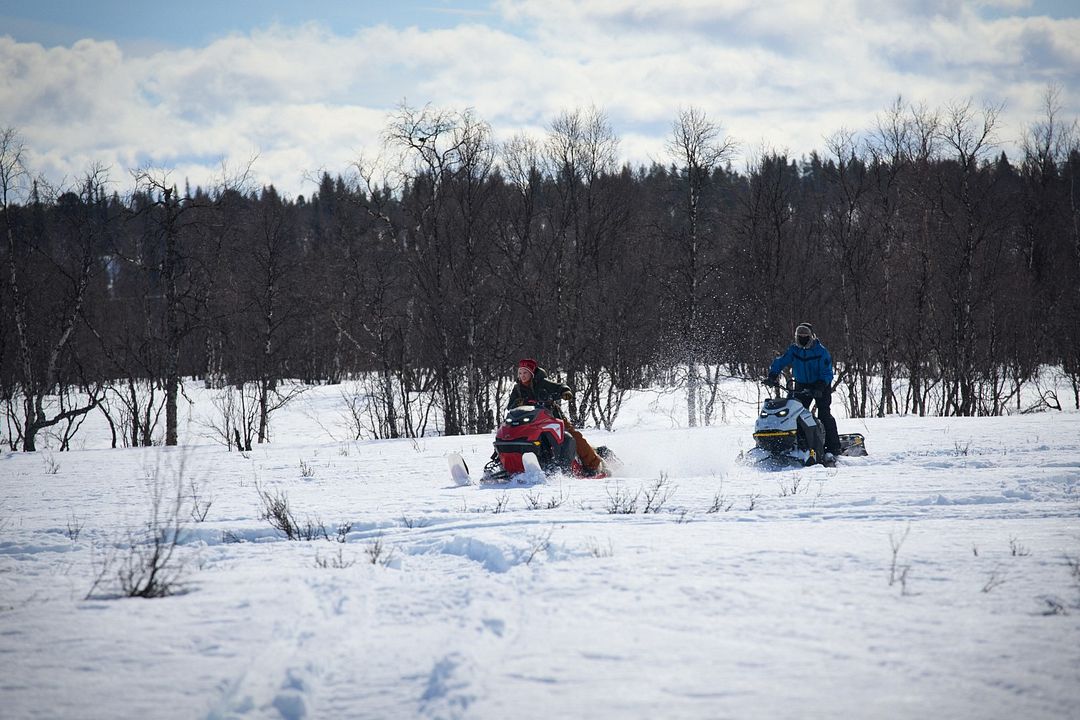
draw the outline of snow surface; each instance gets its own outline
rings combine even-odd
[[[198,418],[212,411],[208,393],[191,384],[186,392],[195,402],[183,447],[109,450],[101,423],[91,419],[69,453],[3,454],[0,467],[0,712],[3,718],[547,718],[788,718],[821,717],[1080,718],[1080,584],[1066,558],[1080,559],[1080,412],[970,419],[901,417],[840,421],[841,431],[865,433],[870,456],[843,460],[840,467],[771,472],[741,465],[736,457],[751,446],[753,402],[731,402],[725,426],[680,428],[679,396],[644,392],[630,400],[613,433],[586,431],[595,444],[608,444],[626,463],[616,480],[557,478],[533,486],[458,487],[449,478],[446,457],[458,451],[476,474],[491,450],[491,436],[343,442],[337,388],[315,388],[274,418],[274,441],[242,456],[206,439]],[[156,473],[162,481],[192,484],[213,501],[204,522],[189,521],[182,537],[183,593],[154,600],[118,598],[108,582],[85,600],[104,557],[144,523],[149,514],[148,479]],[[324,522],[332,541],[289,542],[262,518],[257,487],[286,494],[297,518]],[[657,514],[609,514],[614,498],[650,489],[662,478],[671,495]],[[343,544],[332,540],[340,523],[352,523]],[[891,583],[892,545],[901,542]]]

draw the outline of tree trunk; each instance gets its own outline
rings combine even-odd
[[[173,218],[172,193],[171,188],[163,191],[166,211],[165,231],[166,235],[166,250],[163,271],[166,300],[166,344],[165,361],[166,407],[166,446],[176,446],[178,442],[178,404],[180,341],[179,314],[176,276],[179,269],[179,256]]]

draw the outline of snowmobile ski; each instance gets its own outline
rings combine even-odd
[[[457,453],[451,453],[448,457],[448,462],[451,478],[455,484],[461,486],[470,485],[472,482],[467,465],[461,455]]]

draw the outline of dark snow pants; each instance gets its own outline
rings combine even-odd
[[[836,421],[831,412],[832,391],[825,383],[805,384],[796,383],[796,390],[813,390],[817,408],[817,416],[825,432],[825,451],[840,456],[841,448]],[[809,410],[809,400],[805,400],[804,404]]]

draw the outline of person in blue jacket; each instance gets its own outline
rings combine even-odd
[[[801,323],[796,327],[794,341],[784,354],[774,360],[769,369],[768,380],[769,384],[777,384],[780,373],[787,367],[792,367],[796,390],[811,390],[817,405],[819,419],[825,430],[825,452],[834,456],[839,455],[841,450],[836,421],[831,412],[832,383],[834,375],[831,355],[817,337],[810,323]],[[809,398],[802,402],[809,407]]]

